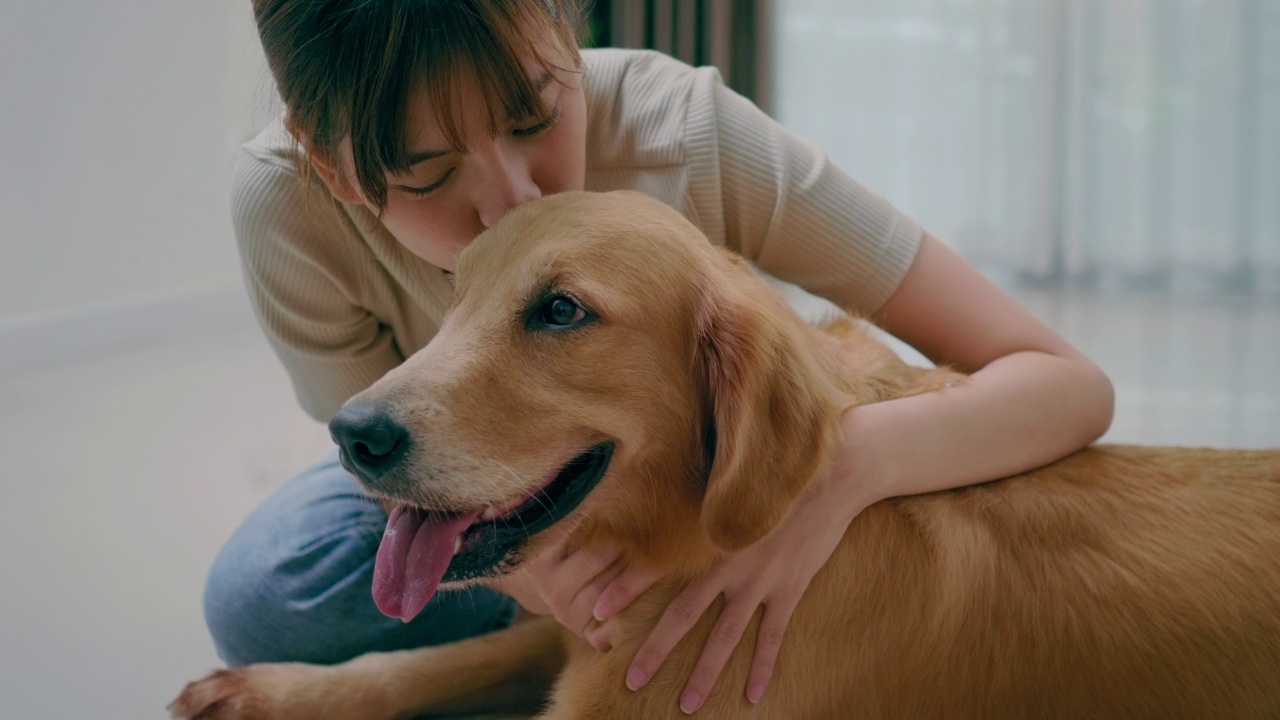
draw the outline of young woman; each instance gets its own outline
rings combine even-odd
[[[972,373],[973,382],[943,392],[852,409],[842,418],[844,443],[838,461],[772,534],[722,563],[673,602],[633,662],[626,684],[637,690],[704,611],[721,595],[724,609],[680,700],[689,713],[701,706],[753,613],[763,610],[746,697],[757,701],[769,680],[792,610],[854,516],[879,499],[988,481],[1046,464],[1099,438],[1112,420],[1113,388],[1098,368],[913,221],[830,163],[817,145],[789,133],[723,84],[714,69],[695,69],[653,52],[576,49],[574,0],[329,0],[254,0],[257,27],[287,113],[246,146],[235,173],[234,214],[247,283],[259,319],[309,414],[326,422],[343,402],[432,339],[448,301],[454,259],[473,238],[518,204],[562,190],[638,189],[680,210],[714,242],[730,246],[770,273],[864,315],[935,360]],[[517,605],[508,595],[486,590],[439,595],[419,618],[407,624],[380,616],[369,593],[373,563],[387,515],[331,457],[288,483],[249,518],[215,561],[206,592],[206,616],[219,653],[231,665],[262,661],[336,662],[364,652],[438,643],[497,629],[513,621]],[[654,582],[608,547],[593,547],[539,563],[503,587],[535,612],[550,613],[599,648],[608,646],[608,619]]]

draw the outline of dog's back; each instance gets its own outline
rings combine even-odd
[[[856,518],[839,549],[809,587],[789,626],[773,686],[757,708],[742,698],[752,647],[748,641],[735,653],[703,712],[709,718],[1026,718],[1031,717],[1280,718],[1280,452],[1104,446],[1089,448],[1036,472],[985,485],[879,503]],[[671,698],[692,669],[716,614],[708,613],[644,691],[634,694],[613,686],[634,650],[680,585],[674,582],[643,598],[617,652],[601,655],[585,650],[569,662],[560,697],[619,718],[678,717]]]
[[[1280,717],[1280,451],[1228,451],[1098,446],[1024,476],[972,488],[882,503],[856,520],[819,592],[849,599],[847,631],[849,705],[887,716],[1054,717]],[[805,613],[813,639],[833,632]]]
[[[845,641],[850,670],[831,690],[850,689],[844,701],[875,716],[1072,717],[1280,717],[1280,451],[1098,445],[1085,449],[1047,467],[1005,480],[923,496],[892,499],[869,509],[853,522],[837,555],[809,591],[827,595],[830,609],[846,598],[853,610],[832,653]],[[856,326],[839,319],[830,328],[863,376],[855,386],[878,387],[865,374],[882,378],[878,400],[932,390],[957,380],[951,372],[907,367]],[[796,612],[808,635],[820,643],[838,628],[827,611]]]

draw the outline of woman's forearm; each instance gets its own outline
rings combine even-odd
[[[871,487],[856,489],[852,504],[865,506],[865,501],[953,488],[1001,478],[1040,467],[1068,455],[1102,436],[1111,422],[1115,396],[1110,382],[1096,366],[1082,356],[1061,356],[1028,350],[999,358],[972,375],[969,380],[943,391],[852,408],[841,419],[846,445],[841,484],[851,490],[865,484]]]

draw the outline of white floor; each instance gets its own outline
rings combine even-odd
[[[0,380],[0,452],[8,473],[0,492],[0,718],[72,718],[143,719],[164,717],[163,706],[185,682],[218,664],[201,619],[200,596],[205,570],[222,542],[249,510],[276,486],[330,447],[326,431],[296,409],[286,377],[248,317],[140,346]],[[1116,382],[1120,399],[1111,441],[1252,447],[1280,445],[1280,300],[1166,303],[1161,298],[1025,293],[1022,300],[1101,364]]]

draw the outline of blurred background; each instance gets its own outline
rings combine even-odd
[[[206,569],[223,541],[256,503],[330,447],[326,431],[302,414],[244,299],[228,209],[228,178],[238,147],[279,111],[245,0],[197,4],[142,0],[75,0],[63,3],[0,3],[0,450],[8,475],[0,488],[0,713],[15,718],[158,718],[183,682],[219,664],[202,624],[200,593]],[[916,217],[1103,366],[1118,386],[1117,416],[1107,441],[1249,447],[1280,446],[1280,1],[1259,0],[598,0],[590,13],[587,44],[655,48],[696,64],[716,64],[728,82],[793,130],[822,142],[836,163]]]

